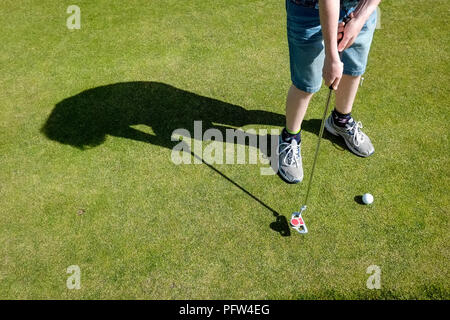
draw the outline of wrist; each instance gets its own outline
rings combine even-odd
[[[332,61],[340,60],[339,53],[337,47],[331,50],[325,50],[325,59]]]
[[[368,17],[365,16],[364,13],[358,13],[358,14],[354,16],[351,20],[355,23],[359,25],[363,26],[368,18]]]
[[[357,6],[353,12],[354,18],[362,25],[366,24],[365,23],[371,15],[377,8],[381,0],[360,0],[359,4]]]

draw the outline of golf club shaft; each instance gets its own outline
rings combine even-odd
[[[330,86],[327,100],[326,105],[322,119],[318,138],[318,141],[315,152],[313,164],[309,181],[306,195],[304,203],[304,207],[306,207],[308,200],[312,183],[314,173],[318,156],[321,140],[323,134],[325,121],[327,115],[332,94],[333,89],[332,86]]]

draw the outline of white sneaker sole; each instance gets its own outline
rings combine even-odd
[[[289,183],[294,184],[295,184],[299,183],[303,181],[303,176],[298,180],[294,180],[288,179],[281,169],[281,167],[279,167],[278,172],[283,179],[284,180]]]

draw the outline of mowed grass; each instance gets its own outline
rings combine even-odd
[[[306,218],[309,234],[282,236],[286,221],[303,201],[310,172],[319,124],[326,97],[326,88],[315,96],[308,111],[303,139],[304,184],[287,185],[276,176],[260,176],[262,165],[176,165],[171,161],[170,134],[174,124],[207,119],[195,113],[195,101],[215,101],[217,108],[207,114],[216,123],[244,129],[282,129],[279,121],[271,120],[270,113],[283,116],[285,96],[290,83],[284,1],[199,1],[80,1],[82,30],[66,29],[66,9],[72,2],[3,0],[0,13],[1,31],[0,154],[0,297],[4,299],[346,299],[450,299],[449,260],[449,71],[449,2],[434,0],[432,5],[423,6],[423,1],[382,1],[381,29],[376,30],[365,80],[355,103],[354,113],[374,142],[376,153],[368,159],[357,158],[325,134]],[[171,110],[153,121],[146,116],[148,99],[163,99]],[[77,264],[81,270],[81,290],[68,290],[66,268]],[[366,286],[369,265],[381,267],[381,290],[369,290]],[[58,106],[65,106],[65,117],[57,119],[51,136],[43,128]],[[159,83],[169,90],[166,97],[150,96],[144,86]],[[252,110],[262,110],[266,116],[242,123],[238,116]],[[366,192],[372,193],[376,200],[372,206],[362,206],[354,198]],[[86,112],[71,109],[72,97],[81,94]],[[119,130],[112,135],[83,125],[97,123]],[[116,102],[122,107],[109,115],[102,101]],[[144,138],[124,132],[126,124],[143,133]],[[235,115],[231,112],[219,111],[221,106],[240,111]],[[125,83],[126,90],[117,94],[118,83]],[[91,88],[99,94],[82,95]]]

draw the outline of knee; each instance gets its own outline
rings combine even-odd
[[[302,90],[298,88],[293,84],[291,84],[291,86],[289,90],[290,91],[295,94],[295,95],[300,96],[304,98],[310,98],[315,94],[313,93]]]

